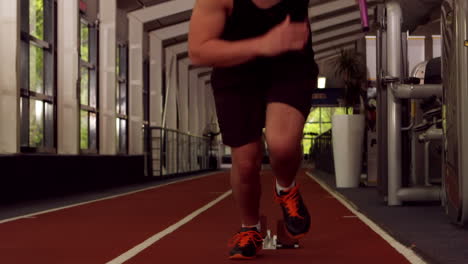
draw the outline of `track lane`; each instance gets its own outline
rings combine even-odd
[[[254,262],[267,264],[284,263],[306,264],[315,263],[325,264],[350,263],[370,263],[389,264],[410,263],[405,258],[343,205],[315,182],[301,172],[298,178],[298,182],[301,186],[301,192],[312,214],[312,230],[301,242],[302,248],[293,250],[285,250],[266,251]],[[227,257],[228,248],[227,241],[239,228],[239,221],[232,197],[228,197],[173,233],[163,238],[125,263],[132,264],[163,263],[203,263],[207,264],[232,263]],[[280,211],[277,205],[273,203],[273,186],[272,173],[264,170],[262,178],[263,186],[262,213],[267,215],[269,219],[268,229],[276,230],[276,220],[281,218]]]
[[[17,264],[45,263],[50,264],[54,263],[81,264],[105,263],[145,240],[152,235],[161,231],[205,204],[218,197],[220,192],[225,192],[230,189],[228,173],[220,173],[214,175],[182,182],[106,200],[95,202],[48,213],[28,217],[0,224],[0,263]]]

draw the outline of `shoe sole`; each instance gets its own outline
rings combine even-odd
[[[261,248],[258,248],[255,256],[250,257],[242,255],[243,254],[237,254],[230,256],[229,255],[229,259],[234,260],[250,260],[255,259],[260,252],[261,250]]]
[[[286,232],[286,233],[291,239],[295,239],[297,240],[302,238],[305,237],[308,232],[308,231],[304,233],[296,235],[292,235],[285,226],[284,228]]]
[[[257,258],[255,257],[257,256],[250,257],[244,256],[240,254],[236,254],[234,255],[229,257],[229,259],[234,260],[249,260]]]

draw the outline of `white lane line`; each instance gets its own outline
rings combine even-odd
[[[343,216],[343,218],[358,218],[358,216],[354,215],[350,215],[352,216]]]
[[[406,258],[410,263],[415,264],[427,264],[422,258],[417,255],[414,251],[407,247],[403,245],[392,237],[384,230],[371,220],[361,213],[355,209],[356,207],[351,206],[349,202],[344,198],[341,197],[336,191],[332,189],[325,183],[316,177],[315,177],[309,172],[305,172],[309,177],[315,181],[338,200],[370,228],[381,237],[388,243],[398,252]]]
[[[174,184],[197,179],[206,177],[221,173],[224,173],[218,171],[197,176],[183,179],[164,184],[150,187],[134,191],[124,193],[116,195],[106,197],[98,199],[70,205],[56,208],[37,212],[6,219],[0,220],[0,224],[1,224],[25,218],[30,218],[35,216],[66,209],[83,205],[101,201],[108,200],[128,195],[149,190],[155,189]]]
[[[232,194],[232,190],[229,190],[214,200],[204,206],[193,212],[178,222],[172,225],[166,229],[156,234],[149,238],[145,241],[131,249],[126,252],[118,257],[106,263],[107,264],[121,264],[135,256],[139,253],[158,241],[164,237],[170,234],[182,226],[186,224],[192,220],[199,215],[215,205],[227,197]]]

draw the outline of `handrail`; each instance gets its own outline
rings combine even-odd
[[[184,174],[188,174],[208,170],[217,169],[218,165],[218,148],[214,147],[215,142],[210,137],[198,136],[172,129],[155,126],[145,126],[146,170],[146,175],[150,177],[156,177],[160,178],[173,177]]]
[[[203,139],[209,138],[205,136],[201,136],[193,135],[189,133],[178,131],[180,130],[166,128],[158,126],[149,126],[148,129],[153,130],[162,130],[166,131],[173,132],[183,135],[190,136],[190,137],[205,138]]]

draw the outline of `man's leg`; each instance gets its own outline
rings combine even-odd
[[[301,112],[291,106],[281,103],[270,103],[267,108],[266,127],[266,133],[267,143],[270,155],[270,162],[275,176],[280,186],[287,187],[291,185],[294,180],[302,159],[301,140],[303,136],[303,130],[305,119]]]
[[[301,151],[301,141],[305,119],[303,114],[291,106],[281,103],[270,103],[267,108],[266,135],[272,168],[277,181],[275,197],[276,201],[281,205],[286,228],[290,236],[297,239],[303,237],[308,231],[310,227],[310,216],[300,194],[298,185],[294,184],[295,177],[300,166],[302,154]]]
[[[238,147],[232,148],[232,158],[233,158],[231,174],[231,183],[235,200],[240,212],[243,227],[233,238],[230,244],[231,248],[229,255],[229,259],[253,259],[261,248],[263,239],[258,228],[259,220],[259,206],[261,191],[260,178],[260,174],[262,154],[262,141],[259,139],[254,142]]]
[[[240,212],[241,220],[243,225],[248,226],[258,225],[259,219],[259,206],[261,193],[260,176],[261,164],[263,153],[262,142],[260,138],[256,141],[245,145],[244,146],[232,148],[232,157],[231,184],[235,200]]]

